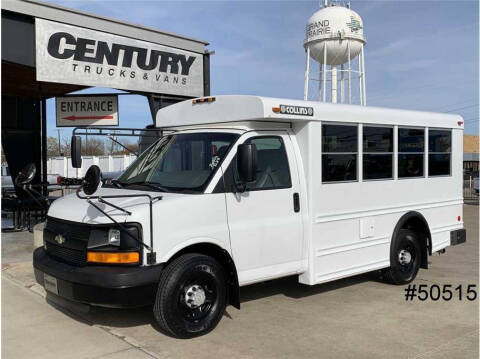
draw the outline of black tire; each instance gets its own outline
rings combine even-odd
[[[390,258],[390,268],[386,269],[383,274],[385,280],[390,283],[398,285],[402,285],[407,284],[413,281],[417,275],[420,267],[421,257],[421,249],[418,240],[418,236],[412,231],[404,229],[399,231],[397,238],[396,238],[393,243],[394,248],[392,248]]]
[[[222,266],[213,258],[205,255],[192,253],[180,256],[167,266],[161,276],[153,309],[155,319],[164,332],[178,338],[192,338],[206,334],[215,328],[224,313],[226,305],[226,293],[225,276]],[[200,304],[204,298],[204,303]]]

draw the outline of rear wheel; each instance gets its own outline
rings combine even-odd
[[[153,310],[156,321],[164,331],[178,338],[191,338],[205,334],[215,328],[224,313],[226,305],[226,298],[225,277],[221,265],[211,257],[199,254],[184,254],[168,265],[161,277]]]
[[[393,244],[394,247],[390,259],[391,267],[385,270],[384,277],[389,283],[400,285],[409,283],[414,280],[420,268],[421,254],[421,249],[419,244],[417,235],[412,231],[404,229],[399,231],[398,235]]]

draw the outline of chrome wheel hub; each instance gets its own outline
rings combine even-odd
[[[399,262],[402,265],[409,265],[412,260],[412,256],[410,252],[404,249],[403,249],[399,252],[398,256]]]
[[[204,304],[206,299],[205,290],[200,286],[195,284],[188,287],[185,293],[185,302],[188,307],[192,308],[196,308]]]

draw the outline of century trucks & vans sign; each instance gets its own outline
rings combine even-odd
[[[102,32],[36,18],[36,75],[38,81],[63,83],[114,88],[128,90],[196,97],[203,96],[203,56],[200,54]]]
[[[93,95],[83,96],[71,95],[73,96],[58,97],[55,99],[56,103],[56,127],[97,126],[118,126],[118,95]]]

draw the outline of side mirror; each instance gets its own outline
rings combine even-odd
[[[98,188],[100,184],[101,180],[101,171],[99,167],[95,165],[91,165],[93,166],[90,166],[85,175],[82,186],[84,193],[89,196],[93,194]]]
[[[82,164],[81,151],[81,137],[79,136],[72,136],[71,139],[71,157],[72,167],[77,168],[81,168]]]
[[[256,181],[257,163],[257,155],[256,146],[253,144],[242,144],[238,146],[237,153],[237,168],[239,177],[242,183],[251,183]]]

